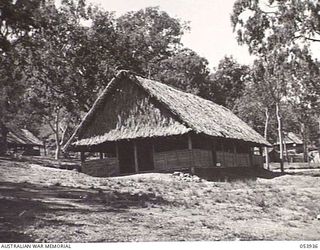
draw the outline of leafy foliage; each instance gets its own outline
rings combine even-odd
[[[249,51],[254,54],[264,54],[268,51],[274,50],[278,44],[289,45],[297,43],[298,41],[304,43],[311,41],[312,42],[319,42],[318,36],[320,35],[320,18],[319,16],[320,6],[317,1],[309,0],[269,0],[265,1],[257,0],[239,0],[234,3],[233,13],[231,18],[233,27],[237,34],[237,38],[240,44],[245,44],[249,46]]]
[[[178,51],[175,55],[161,61],[157,69],[157,73],[153,77],[158,80],[188,92],[201,95],[205,95],[204,89],[208,84],[208,80],[207,78],[209,74],[208,61],[204,58],[198,55],[193,51],[189,49],[183,49]]]
[[[320,93],[314,82],[319,80],[319,66],[316,61],[312,58],[309,48],[311,42],[320,42],[320,21],[319,14],[320,6],[317,1],[307,0],[270,0],[266,1],[254,0],[238,0],[234,5],[233,11],[231,19],[234,30],[237,34],[237,39],[240,44],[246,44],[249,48],[249,53],[259,56],[259,62],[256,62],[257,73],[255,90],[263,94],[261,101],[271,99],[278,107],[285,106],[285,111],[279,113],[283,118],[288,112],[293,114],[290,120],[284,121],[284,127],[287,129],[293,129],[291,120],[300,125],[303,134],[308,133],[308,126],[314,115],[319,115],[319,101]],[[265,107],[268,107],[268,103],[264,103]]]
[[[224,106],[232,110],[236,109],[235,108],[236,102],[243,94],[245,86],[245,83],[249,75],[250,68],[245,65],[241,65],[235,61],[232,57],[226,57],[220,61],[218,66],[214,73],[210,74],[210,80],[211,82],[209,91],[207,92],[211,99],[215,102]]]
[[[153,75],[155,73],[153,69],[160,61],[165,60],[176,53],[177,49],[181,48],[180,38],[188,28],[188,27],[177,19],[171,17],[165,12],[161,11],[156,7],[151,7],[135,12],[130,12],[117,19],[116,31],[119,36],[117,43],[118,50],[121,55],[120,62],[123,67],[130,69],[137,73],[147,76]]]
[[[4,54],[2,60],[1,69],[6,77],[1,83],[2,87],[1,108],[6,109],[6,113],[14,115],[20,113],[18,124],[28,124],[28,118],[38,122],[38,130],[42,124],[49,125],[56,139],[56,146],[58,150],[69,128],[79,120],[83,112],[87,112],[98,94],[119,68],[129,69],[142,75],[159,79],[164,76],[160,71],[166,68],[172,72],[171,77],[166,78],[167,82],[182,88],[200,88],[208,74],[207,61],[189,49],[182,49],[181,37],[188,28],[186,24],[177,19],[173,18],[158,8],[148,8],[135,12],[130,12],[118,18],[112,13],[103,10],[95,6],[88,5],[82,0],[61,0],[61,5],[58,9],[52,1],[39,1],[37,6],[32,5],[35,1],[25,1],[36,9],[37,18],[32,18],[33,24],[25,20],[28,28],[22,32],[23,25],[17,25],[13,21],[10,29],[13,37],[21,33],[23,39]],[[172,65],[179,69],[180,75],[173,77]],[[11,1],[12,7],[20,1]],[[9,114],[6,121],[13,121]],[[3,30],[9,27],[9,23],[3,22],[7,25]],[[22,13],[30,9],[23,8]],[[19,40],[15,38],[12,43]]]

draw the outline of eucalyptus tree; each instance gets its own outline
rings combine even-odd
[[[210,99],[208,95],[206,90],[210,85],[208,77],[209,75],[208,61],[204,58],[198,55],[197,53],[190,49],[184,48],[185,49],[178,50],[175,54],[168,58],[161,61],[157,66],[154,71],[153,78],[167,84],[187,92],[199,95],[205,98]]]
[[[213,101],[230,109],[234,112],[236,110],[237,100],[243,95],[246,83],[250,74],[250,70],[249,66],[240,64],[232,57],[227,57],[227,56],[220,60],[218,66],[214,70],[214,72],[210,74],[211,88],[209,92],[212,97]]]
[[[119,56],[118,56],[121,66],[132,70],[145,76],[151,76],[157,73],[157,66],[160,62],[169,58],[175,54],[182,47],[181,38],[184,32],[188,30],[187,24],[176,18],[170,17],[167,12],[162,11],[157,7],[149,7],[147,8],[126,13],[118,18],[116,24],[116,31],[118,35],[117,43],[114,45],[118,50]]]
[[[39,8],[40,8],[43,1],[41,0],[1,0],[0,3],[0,82],[0,126],[3,128],[8,125],[8,122],[16,119],[15,114],[23,102],[22,96],[24,88],[24,82],[25,76],[22,72],[22,69],[25,64],[24,57],[20,50],[22,46],[26,47],[29,43],[30,34],[39,28],[37,20]],[[0,153],[6,152],[6,139],[7,129],[1,129],[1,137],[5,139],[2,144],[3,146]]]
[[[306,44],[309,42],[320,42],[320,18],[319,13],[320,9],[320,5],[318,1],[310,0],[237,0],[234,4],[231,19],[234,30],[237,34],[238,43],[247,45],[251,54],[265,54],[266,52],[276,48],[277,44],[290,45],[298,43]]]
[[[43,28],[32,36],[34,49],[30,58],[29,99],[37,107],[42,107],[39,111],[45,121],[52,129],[56,138],[56,159],[60,154],[60,148],[71,117],[78,119],[81,113],[88,111],[98,94],[114,75],[117,67],[129,69],[144,75],[151,76],[158,72],[159,67],[153,67],[173,55],[180,44],[183,27],[180,22],[157,8],[149,8],[135,12],[131,12],[117,18],[111,13],[97,7],[88,5],[83,1],[63,1],[58,9],[53,5],[47,5],[42,8]],[[32,94],[37,93],[38,99]]]
[[[267,93],[275,101],[278,120],[278,125],[280,144],[282,146],[281,102],[286,99],[288,94],[290,94],[287,90],[295,84],[295,81],[288,83],[292,73],[292,61],[296,59],[295,54],[301,50],[301,48],[297,49],[297,45],[301,45],[308,46],[310,42],[316,42],[320,41],[317,37],[320,33],[319,5],[316,1],[302,0],[297,0],[293,1],[289,0],[269,0],[265,1],[255,0],[238,0],[234,5],[233,11],[231,19],[234,30],[237,34],[238,43],[247,45],[250,53],[259,57],[261,62],[264,62],[264,66],[267,70],[265,75],[266,85],[273,85],[271,89],[275,90],[276,94]],[[280,64],[278,63],[274,64],[275,60],[279,62],[285,62]],[[279,54],[279,60],[274,57]],[[281,149],[281,156],[283,154]]]
[[[300,125],[300,132],[302,136],[303,140],[304,150],[304,158],[306,162],[308,159],[308,150],[309,132],[315,116],[319,116],[319,108],[320,102],[319,93],[317,89],[320,79],[320,70],[319,63],[312,58],[306,47],[304,50],[295,53],[295,60],[292,60],[292,73],[289,79],[291,86],[289,87],[288,102],[291,106],[295,113],[297,119]]]
[[[81,21],[86,17],[85,1],[78,1],[62,1],[59,9],[53,4],[44,4],[41,9],[41,28],[32,35],[32,50],[26,59],[29,61],[29,66],[25,72],[28,76],[27,87],[25,94],[26,98],[42,118],[44,123],[48,124],[55,136],[56,146],[56,152],[55,157],[59,159],[61,146],[63,144],[66,132],[69,127],[69,122],[72,116],[80,112],[75,111],[88,108],[90,104],[86,95],[81,94],[83,93],[88,94],[87,87],[83,74],[80,54],[86,54],[85,48],[87,39],[87,28],[81,25]]]

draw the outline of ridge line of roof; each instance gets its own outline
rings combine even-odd
[[[102,92],[98,97],[90,109],[84,117],[81,122],[77,127],[72,135],[67,142],[63,148],[63,150],[67,150],[72,143],[82,132],[88,125],[93,118],[96,111],[100,107],[105,103],[106,96],[112,91],[119,81],[125,78],[129,79],[133,83],[144,90],[146,93],[162,106],[163,106],[170,112],[174,119],[181,123],[183,125],[197,133],[203,133],[204,131],[198,129],[195,125],[191,124],[187,117],[177,109],[170,106],[170,102],[156,95],[157,92],[154,92],[153,89],[148,87],[153,82],[156,87],[158,84],[158,87],[173,91],[177,94],[188,99],[195,99],[200,102],[204,102],[211,105],[221,109],[228,114],[236,116],[232,111],[221,105],[220,105],[196,95],[189,93],[183,91],[173,87],[152,79],[146,78],[133,72],[129,70],[120,70],[109,82],[105,88]],[[238,118],[266,142],[267,142],[263,137],[239,118]],[[223,131],[218,131],[220,135],[219,137],[227,138]],[[266,144],[261,141],[260,144]],[[216,124],[220,127],[219,123]]]

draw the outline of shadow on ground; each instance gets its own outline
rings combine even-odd
[[[44,186],[27,183],[20,183],[0,182],[0,242],[34,242],[33,236],[25,233],[28,226],[35,226],[40,221],[43,223],[47,214],[54,215],[59,215],[60,212],[73,214],[76,213],[84,216],[89,213],[112,212],[120,213],[125,211],[130,208],[138,208],[152,206],[175,205],[158,196],[153,193],[144,192],[132,193],[128,192],[108,191],[97,189],[88,189],[73,188],[58,186]],[[60,223],[70,224],[70,222],[56,221]],[[48,223],[54,221],[50,220]],[[79,226],[78,224],[73,226]]]
[[[213,169],[213,171],[208,172],[207,169],[205,173],[198,172],[198,176],[209,181],[219,181],[219,182],[244,180],[244,181],[248,180],[252,180],[254,181],[258,179],[256,178],[271,179],[284,175],[285,173],[278,172],[274,172],[266,169],[259,168],[255,169],[249,168],[225,168],[223,169]]]
[[[67,159],[59,160],[59,161],[48,157],[40,156],[22,156],[18,157],[9,156],[5,157],[0,157],[0,161],[7,162],[12,162],[16,163],[16,162],[33,164],[37,164],[45,167],[54,168],[64,169],[71,170],[75,169],[79,171],[80,171],[81,165],[80,161],[76,159]]]

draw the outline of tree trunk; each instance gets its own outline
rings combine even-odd
[[[284,150],[286,154],[286,159],[288,166],[290,163],[289,154],[288,153],[287,146],[286,142],[283,143],[284,147]]]
[[[64,144],[68,128],[69,124],[67,123],[65,128],[63,130],[61,127],[62,133],[62,135],[60,141],[60,148],[62,148]],[[67,152],[63,152],[63,156],[64,158],[68,158],[68,154]]]
[[[44,156],[47,156],[47,152],[46,143],[44,140],[43,144],[44,152]]]
[[[280,168],[282,173],[284,172],[284,168],[283,155],[283,144],[282,127],[282,121],[280,111],[280,104],[278,103],[276,103],[276,113],[278,125],[278,133],[280,149]]]
[[[57,161],[60,157],[61,149],[60,141],[59,124],[60,120],[59,122],[59,110],[58,108],[56,112],[55,123],[55,139],[56,143],[55,158]]]
[[[318,132],[318,147],[319,157],[320,155],[320,115],[318,118],[318,125],[319,123]]]
[[[301,125],[301,132],[303,144],[303,154],[304,162],[308,162],[308,156],[307,139],[307,132],[305,123],[302,122]]]
[[[269,111],[267,107],[265,110],[265,112],[266,118],[264,132],[264,137],[266,141],[267,139],[268,128],[269,116]],[[265,160],[267,169],[270,170],[269,161],[268,151],[268,147],[266,147],[264,148],[265,152]]]

